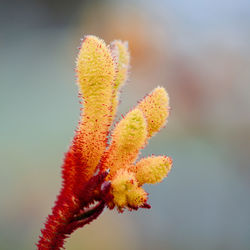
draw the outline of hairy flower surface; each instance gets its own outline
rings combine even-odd
[[[113,41],[109,47],[104,41],[94,36],[86,36],[82,41],[77,60],[76,70],[80,96],[83,107],[79,123],[72,142],[66,154],[62,168],[63,185],[52,212],[48,217],[38,243],[38,249],[59,249],[63,246],[65,238],[78,228],[82,227],[97,218],[102,212],[105,206],[111,209],[116,207],[120,213],[125,209],[134,210],[141,208],[151,208],[147,202],[148,195],[141,185],[146,184],[154,184],[160,182],[167,176],[172,166],[172,158],[165,156],[151,156],[138,160],[140,150],[146,146],[150,138],[163,128],[169,115],[169,96],[163,87],[157,87],[152,92],[139,102],[137,106],[129,111],[114,127],[112,132],[110,128],[115,117],[119,100],[119,90],[128,78],[128,74],[130,58],[127,43],[117,40]]]

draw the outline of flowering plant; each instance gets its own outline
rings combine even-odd
[[[136,162],[139,152],[147,143],[148,139],[163,127],[169,114],[169,98],[164,88],[158,87],[142,100],[117,123],[110,134],[109,130],[116,113],[120,88],[127,80],[129,65],[129,54],[126,42],[114,41],[109,47],[101,40],[94,36],[86,36],[82,41],[77,61],[76,70],[80,95],[84,108],[71,145],[65,156],[62,168],[63,186],[51,213],[48,217],[37,245],[38,249],[59,249],[63,247],[64,241],[72,232],[96,219],[102,212],[105,206],[111,209],[116,207],[120,213],[125,209],[134,210],[141,208],[151,208],[147,201],[148,195],[141,186],[146,183],[154,184],[166,177],[172,165],[171,157],[164,156],[152,156],[143,158]]]

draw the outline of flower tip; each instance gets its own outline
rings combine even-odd
[[[95,94],[102,91],[106,88],[111,89],[115,75],[115,68],[113,60],[111,53],[109,49],[103,40],[97,37],[92,35],[84,36],[80,49],[77,60],[77,66],[76,68],[78,76],[78,83],[80,88],[80,92],[85,96],[91,93]]]
[[[157,87],[147,96],[138,104],[138,108],[141,109],[147,121],[148,133],[148,139],[152,136],[162,128],[165,124],[169,114],[169,98],[165,88],[161,87]]]
[[[171,168],[172,164],[172,160],[170,157],[164,156],[153,156],[145,158],[144,158],[139,161],[136,165],[131,167],[130,170],[136,173],[136,178],[140,186],[146,183],[150,184],[154,184],[162,181],[168,174]]]

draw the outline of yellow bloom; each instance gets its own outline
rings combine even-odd
[[[150,157],[141,159],[135,166],[125,167],[117,171],[111,180],[111,192],[113,196],[113,200],[109,207],[116,205],[119,211],[123,211],[124,207],[131,208],[135,208],[141,207],[146,204],[147,198],[147,194],[141,186],[146,183],[150,184],[154,184],[160,182],[166,177],[170,170],[172,166],[172,159],[168,157],[164,156],[152,156]]]
[[[165,125],[167,118],[169,114],[169,98],[167,93],[164,88],[160,87],[158,87],[155,89],[139,103],[138,108],[141,109],[147,121],[148,131],[148,138],[149,138],[157,132]]]
[[[102,155],[105,150],[107,137],[111,120],[110,118],[111,114],[111,100],[113,93],[113,88],[115,76],[115,65],[110,50],[102,40],[94,36],[87,36],[84,40],[78,55],[76,72],[77,70],[79,88],[83,98],[84,111],[82,115],[82,118],[79,129],[80,133],[80,141],[82,141],[82,157],[86,160],[88,175],[91,176],[94,172],[97,165]]]
[[[146,183],[150,184],[154,184],[159,182],[163,180],[166,177],[170,170],[172,166],[172,160],[170,157],[162,156],[152,156],[150,157],[141,159],[136,165],[131,167],[130,170],[131,171],[135,173],[137,181],[138,181],[139,185],[142,185]]]
[[[121,87],[126,81],[128,77],[128,71],[129,67],[130,57],[128,50],[128,46],[126,42],[118,41],[120,40],[116,40],[111,43],[111,47],[112,55],[114,59],[116,68],[116,77],[114,83],[113,95],[112,100],[112,118],[114,118],[117,109],[119,94],[119,90]]]
[[[113,201],[114,205],[116,205],[119,211],[123,211],[124,206],[125,207],[132,208],[137,208],[143,205],[147,200],[147,194],[142,188],[138,186],[138,183],[136,179],[135,174],[124,169],[120,169],[113,178],[112,181],[112,185],[111,192],[113,196]]]
[[[108,131],[117,109],[119,90],[127,79],[130,59],[127,44],[117,40],[112,42],[110,48],[101,40],[94,36],[87,36],[84,41],[80,50],[77,62],[77,69],[79,89],[83,97],[84,110],[79,127],[79,132],[78,145],[80,145],[82,157],[87,164],[84,168],[87,176],[91,177],[98,166],[103,170],[109,169],[110,171],[106,179],[111,182],[111,194],[113,198],[107,202],[110,208],[116,206],[120,212],[126,207],[130,209],[136,209],[145,205],[147,200],[147,194],[141,186],[145,183],[149,183],[153,184],[161,181],[168,173],[172,164],[170,157],[160,156],[154,156],[142,159],[134,165],[140,151],[145,145],[148,139],[161,129],[165,125],[169,112],[169,98],[167,93],[163,87],[157,87],[147,96],[116,125],[111,135],[111,142],[109,147],[107,147],[107,139]]]
[[[37,245],[38,249],[58,249],[62,247],[65,239],[72,232],[96,219],[107,205],[111,210],[115,207],[121,212],[126,208],[130,210],[151,207],[147,204],[148,194],[141,186],[146,183],[153,184],[162,181],[167,175],[172,165],[171,158],[164,156],[153,156],[142,159],[136,163],[135,162],[141,149],[146,145],[148,139],[161,129],[165,125],[169,112],[169,100],[168,95],[164,88],[159,87],[147,96],[117,124],[112,132],[109,146],[109,130],[117,109],[119,89],[128,78],[129,54],[126,43],[119,41],[114,41],[109,48],[101,39],[94,36],[87,36],[82,43],[77,60],[76,72],[77,72],[79,90],[83,105],[83,110],[79,124],[69,150],[65,155],[62,171],[63,183],[62,188],[54,207],[45,224],[45,228],[41,231],[42,235]]]
[[[130,58],[128,50],[128,46],[127,42],[123,42],[119,40],[116,40],[111,43],[111,47],[112,55],[116,63],[116,72],[117,70],[116,78],[114,84],[115,91],[121,87],[121,85],[125,83],[128,77],[128,73]]]
[[[134,109],[127,114],[117,125],[114,130],[112,136],[112,141],[110,146],[106,151],[104,159],[101,166],[105,169],[110,169],[109,179],[113,176],[116,171],[123,167],[132,163],[137,157],[139,151],[143,146],[147,137],[147,127],[146,121],[142,112],[138,109]]]

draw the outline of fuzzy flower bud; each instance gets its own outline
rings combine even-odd
[[[168,117],[169,113],[169,98],[167,93],[164,88],[160,87],[158,87],[155,89],[138,104],[138,108],[143,112],[147,121],[148,133],[148,138],[149,138],[157,132],[165,125],[167,117]]]
[[[130,60],[130,56],[128,50],[128,46],[127,42],[123,42],[119,40],[116,40],[111,43],[111,49],[112,55],[114,59],[116,68],[116,77],[114,83],[114,90],[112,100],[112,119],[115,116],[118,104],[119,92],[119,90],[123,84],[127,81],[128,75],[129,64]]]
[[[82,119],[79,130],[80,132],[79,140],[78,144],[81,144],[82,158],[84,158],[87,165],[86,171],[90,177],[92,175],[106,147],[106,139],[111,121],[110,119],[111,113],[111,101],[113,93],[113,87],[115,76],[115,65],[110,51],[104,42],[104,41],[94,36],[86,36],[80,49],[77,61],[77,67],[78,83],[80,91],[84,99],[84,112],[82,115]]]
[[[154,184],[159,182],[163,180],[166,177],[170,170],[172,166],[172,160],[170,157],[162,156],[153,156],[145,158],[144,158],[139,161],[136,165],[131,167],[130,170],[134,172],[139,185],[140,186],[146,183],[150,184]]]
[[[114,205],[116,205],[119,211],[122,211],[124,207],[133,208],[137,208],[141,206],[146,203],[147,199],[147,194],[142,188],[138,186],[138,183],[135,177],[135,174],[131,172],[127,172],[129,171],[122,169],[116,172],[116,174],[112,180],[111,185],[111,192],[113,196],[113,201]]]
[[[114,130],[112,136],[112,140],[111,144],[109,148],[106,152],[106,154],[102,163],[102,167],[105,169],[109,168],[110,172],[109,177],[112,177],[115,172],[119,169],[127,165],[130,165],[136,158],[138,154],[140,149],[144,146],[147,135],[147,131],[146,122],[142,111],[138,109],[134,109],[127,114],[117,125]]]
[[[116,68],[117,72],[116,77],[114,84],[114,89],[116,89],[116,90],[121,87],[122,84],[127,80],[128,74],[128,70],[129,66],[130,58],[128,50],[128,46],[127,42],[123,42],[119,40],[116,40],[111,43],[111,47],[112,55],[113,56],[116,63]]]

